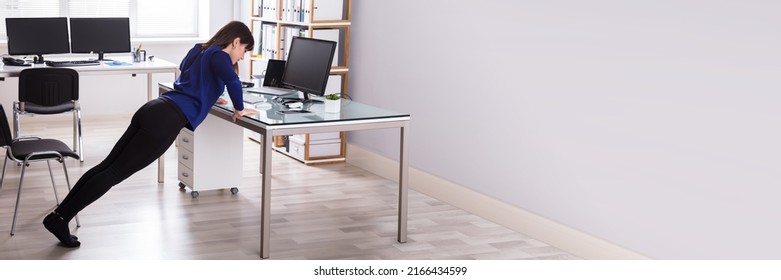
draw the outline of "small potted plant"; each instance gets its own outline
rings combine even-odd
[[[338,113],[340,110],[341,99],[339,95],[334,93],[330,94],[325,95],[324,105],[325,107],[324,111],[327,113]]]

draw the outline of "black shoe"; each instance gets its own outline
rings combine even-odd
[[[48,231],[49,231],[61,242],[60,246],[71,248],[75,247],[79,247],[81,243],[77,239],[76,237],[70,234],[67,221],[66,222],[54,213],[48,214],[43,221],[43,224]]]

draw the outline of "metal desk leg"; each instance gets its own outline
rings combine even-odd
[[[164,183],[164,160],[165,156],[163,155],[158,158],[158,183]]]
[[[153,77],[152,73],[147,73],[147,100],[150,101],[153,99],[153,83],[152,79]]]
[[[269,258],[270,230],[270,206],[271,184],[271,145],[273,145],[272,137],[269,130],[262,134],[261,150],[263,151],[261,168],[262,172],[262,196],[260,237],[261,241],[260,246],[261,258]]]
[[[158,158],[158,183],[164,183],[164,163],[165,153]],[[152,73],[148,73],[147,76],[147,100],[150,101],[153,99],[153,90]],[[162,88],[158,88],[159,94],[162,94]]]
[[[408,137],[408,128],[406,122],[405,125],[400,128],[400,146],[399,169],[399,195],[398,218],[398,242],[403,243],[407,243],[407,223],[408,207],[407,203],[408,195]]]

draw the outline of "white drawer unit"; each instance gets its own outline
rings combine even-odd
[[[305,140],[300,137],[295,137],[298,135],[292,135],[288,138],[289,142],[286,148],[288,155],[300,161],[306,161],[306,151]]]
[[[186,128],[181,130],[177,140],[178,154],[178,178],[180,188],[190,188],[192,197],[196,198],[200,195],[200,191],[229,188],[234,195],[237,191],[242,178],[243,144],[244,129],[237,125],[230,125],[224,120],[209,114],[194,132]]]

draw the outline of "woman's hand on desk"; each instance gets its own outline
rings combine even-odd
[[[228,102],[225,98],[221,97],[219,97],[216,102],[216,104],[221,105],[226,105]]]
[[[257,110],[253,108],[245,107],[245,109],[240,111],[235,111],[234,109],[234,115],[233,113],[232,119],[234,123],[238,120],[237,119],[243,116],[250,116],[255,115],[259,112]]]

